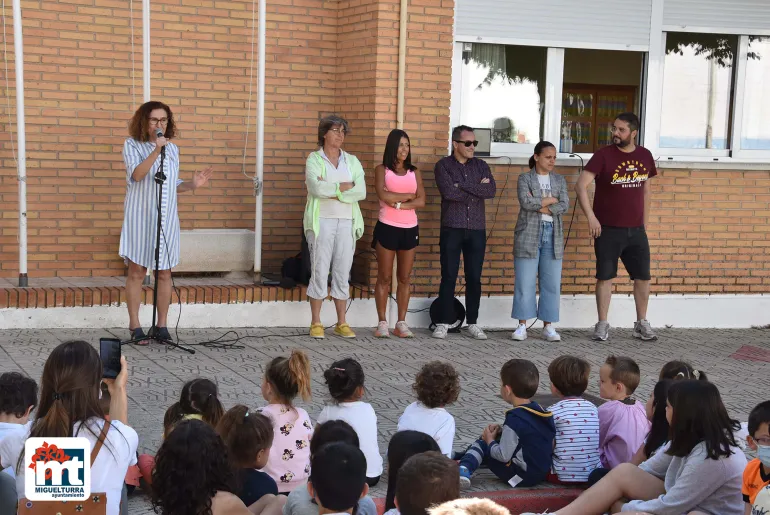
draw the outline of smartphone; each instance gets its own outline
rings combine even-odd
[[[119,339],[113,338],[100,338],[100,356],[103,366],[103,378],[115,379],[121,371],[121,343]]]

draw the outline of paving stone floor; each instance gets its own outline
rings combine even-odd
[[[685,359],[708,373],[710,379],[718,385],[731,416],[745,421],[754,404],[770,397],[770,329],[725,330],[660,329],[658,342],[642,342],[632,339],[629,330],[613,330],[610,342],[591,342],[587,330],[562,330],[562,343],[548,343],[540,339],[538,331],[525,342],[511,342],[509,332],[490,332],[488,341],[475,341],[466,334],[452,335],[445,341],[432,339],[427,330],[417,330],[415,340],[379,340],[371,337],[371,329],[358,329],[359,338],[352,340],[341,339],[330,334],[322,341],[311,340],[302,329],[233,328],[242,338],[243,349],[228,349],[194,346],[196,354],[192,355],[157,344],[146,347],[127,346],[123,348],[131,368],[129,384],[129,420],[140,436],[140,452],[154,453],[159,446],[165,409],[177,399],[182,385],[188,379],[202,376],[215,379],[220,387],[220,397],[226,408],[238,403],[256,407],[265,404],[259,391],[264,366],[272,357],[288,355],[292,348],[301,348],[310,356],[313,375],[313,400],[308,404],[301,404],[315,419],[328,397],[322,377],[323,370],[335,359],[351,356],[361,362],[367,375],[367,401],[372,404],[378,416],[381,450],[383,454],[403,410],[413,399],[411,388],[416,371],[427,361],[439,359],[451,362],[461,375],[462,392],[458,402],[447,409],[455,416],[457,427],[455,448],[461,448],[477,438],[484,424],[501,421],[507,406],[499,396],[499,367],[508,359],[516,357],[529,359],[536,363],[541,373],[541,393],[548,393],[547,365],[555,356],[568,353],[585,357],[594,365],[588,394],[598,396],[598,367],[610,353],[633,356],[641,366],[643,377],[636,396],[647,399],[662,364],[671,359]],[[128,337],[125,330],[52,330],[0,330],[0,371],[21,370],[38,380],[45,360],[54,345],[69,339],[84,339],[97,345],[100,336]],[[227,329],[179,330],[181,340],[194,344],[220,337]],[[138,491],[129,500],[130,514],[152,513],[147,496]],[[473,486],[480,490],[503,489],[507,487],[482,470]],[[374,496],[384,496],[386,485],[384,479],[373,491]]]

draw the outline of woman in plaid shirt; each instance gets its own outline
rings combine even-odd
[[[512,335],[513,340],[522,341],[527,338],[526,323],[528,319],[538,318],[544,322],[543,338],[549,341],[560,341],[560,337],[551,324],[559,321],[559,308],[563,245],[562,215],[569,209],[569,199],[566,180],[554,171],[556,155],[556,148],[551,142],[541,141],[535,147],[534,154],[529,160],[530,171],[518,177],[518,196],[520,208],[514,236],[514,253],[515,285],[512,318],[519,320],[519,325]],[[536,298],[536,283],[539,279],[540,288],[539,305]]]

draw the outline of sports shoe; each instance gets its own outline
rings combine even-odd
[[[346,322],[342,324],[337,324],[334,330],[334,334],[340,336],[344,338],[355,338],[356,334],[352,330]]]
[[[379,321],[377,328],[374,333],[374,336],[378,338],[389,338],[389,333],[387,321]]]
[[[526,324],[520,324],[517,328],[512,334],[512,339],[516,341],[522,341],[526,340],[528,336],[527,333],[527,328]]]
[[[437,324],[432,334],[432,338],[444,339],[446,338],[448,331],[448,325],[446,324]]]
[[[394,331],[394,335],[401,338],[413,338],[414,334],[411,331],[405,321],[400,321],[396,323]]]
[[[471,486],[471,474],[469,470],[464,466],[460,466],[459,469],[460,482],[460,486],[461,490],[468,490]]]
[[[312,338],[321,339],[325,338],[324,327],[322,323],[315,323],[311,324],[309,333]]]
[[[597,341],[607,341],[609,337],[610,324],[606,321],[599,321],[595,326],[593,335],[592,336],[592,340]]]
[[[468,330],[471,335],[474,339],[481,340],[486,340],[487,336],[480,327],[476,324],[468,324]]]
[[[562,340],[558,332],[554,329],[552,324],[549,324],[543,327],[542,336],[546,341],[553,342],[558,342]]]
[[[641,339],[645,341],[653,341],[658,339],[652,328],[648,320],[644,319],[634,323],[633,337]]]

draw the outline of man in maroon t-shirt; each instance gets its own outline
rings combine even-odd
[[[610,326],[607,320],[612,290],[612,280],[617,276],[618,258],[622,261],[634,284],[634,295],[637,319],[634,325],[633,336],[645,340],[657,340],[656,336],[646,318],[650,287],[650,250],[645,228],[648,219],[650,202],[650,188],[649,179],[657,175],[655,162],[649,150],[635,144],[639,126],[639,119],[634,113],[623,113],[618,116],[612,128],[613,144],[597,151],[586,165],[577,182],[576,189],[581,208],[588,218],[590,233],[593,238],[596,258],[596,295],[599,320],[595,327],[592,339],[604,341],[608,339]],[[594,179],[596,183],[593,210],[590,204],[587,189]]]

